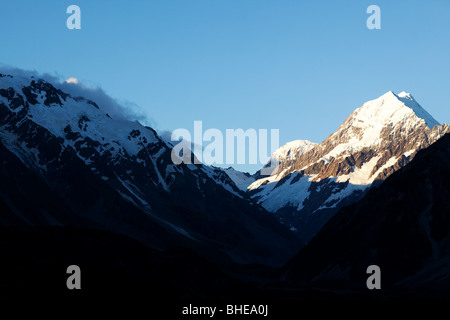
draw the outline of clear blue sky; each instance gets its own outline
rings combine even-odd
[[[135,103],[152,119],[152,125],[156,130],[193,129],[193,120],[202,120],[205,128],[268,128],[280,128],[280,144],[297,139],[307,139],[318,143],[335,130],[352,111],[366,101],[375,98],[389,90],[410,92],[439,122],[450,122],[450,0],[415,1],[347,0],[343,1],[257,0],[174,0],[142,1],[52,0],[30,1],[17,0],[0,2],[0,63],[20,68],[77,78],[87,85],[100,86],[113,97]],[[82,14],[82,30],[67,30],[66,25],[66,8],[73,3],[81,7]],[[366,29],[367,7],[373,3],[381,7],[381,30]],[[242,169],[255,170],[249,166]]]

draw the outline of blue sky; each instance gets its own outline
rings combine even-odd
[[[410,1],[348,0],[344,1],[256,0],[179,0],[139,1],[53,0],[29,1],[17,0],[0,3],[1,64],[59,75],[63,78],[73,77],[90,86],[101,86],[107,93],[121,101],[128,102],[151,119],[151,124],[156,130],[193,129],[193,120],[202,120],[204,128],[280,129],[280,145],[297,138],[320,142],[333,132],[354,109],[390,90],[410,92],[439,122],[450,122],[449,76],[450,72],[450,0]],[[82,30],[67,30],[66,25],[66,8],[73,3],[81,7]],[[381,8],[381,30],[366,29],[367,7],[373,3]],[[240,169],[256,170],[255,166],[240,166]]]

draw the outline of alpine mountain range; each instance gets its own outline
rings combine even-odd
[[[403,92],[396,94],[390,91],[378,98],[367,102],[352,112],[336,131],[319,144],[304,140],[290,142],[280,148],[271,156],[280,162],[276,174],[264,178],[257,172],[254,177],[249,177],[247,191],[251,197],[293,230],[295,230],[306,244],[339,209],[356,201],[374,184],[378,184],[391,174],[411,161],[418,151],[429,146],[450,131],[448,124],[440,125],[409,93]],[[240,180],[237,185],[243,185]]]
[[[347,246],[361,240],[346,264],[359,265],[358,257],[363,247],[369,251],[363,258],[369,263],[370,250],[363,240],[350,237],[350,232],[366,228],[364,212],[369,220],[384,219],[391,208],[382,208],[378,215],[368,203],[388,203],[389,195],[383,189],[408,175],[408,168],[424,170],[424,156],[433,157],[434,143],[450,132],[449,126],[438,122],[408,93],[388,92],[354,110],[337,130],[319,144],[304,140],[291,141],[277,150],[271,156],[280,164],[272,175],[251,174],[199,164],[173,164],[171,160],[172,143],[163,138],[153,129],[138,122],[113,118],[95,101],[63,91],[58,85],[38,77],[1,73],[0,81],[0,228],[39,228],[52,226],[105,231],[130,238],[147,248],[161,252],[176,247],[182,247],[231,276],[239,272],[242,281],[244,271],[237,272],[231,265],[264,265],[281,271],[270,274],[271,282],[286,279],[309,281],[344,265],[331,252],[327,261],[327,250],[338,250],[337,243]],[[414,252],[414,265],[408,269],[408,277],[415,274],[424,282],[429,276],[424,268],[432,265],[424,262],[432,256],[436,259],[448,247],[429,235],[417,245],[435,248],[422,254]],[[414,227],[422,231],[432,220],[425,217],[414,222]],[[443,221],[450,221],[448,207],[442,205],[442,212],[433,214]],[[438,230],[440,241],[447,241],[448,229]],[[321,260],[309,265],[306,261],[313,261],[315,252],[320,252]],[[411,197],[395,189],[399,201]],[[392,271],[392,281],[407,281]],[[444,270],[445,262],[432,264],[435,269]],[[381,230],[370,229],[368,233],[376,237]],[[446,150],[448,143],[440,142],[439,149]],[[327,238],[334,243],[327,249]],[[381,251],[384,244],[377,243]]]

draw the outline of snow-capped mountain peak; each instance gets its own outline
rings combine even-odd
[[[162,249],[166,246],[161,238],[167,236],[167,247],[178,243],[210,252],[219,257],[221,252],[242,263],[261,262],[276,263],[274,257],[291,243],[292,238],[282,226],[276,226],[276,220],[247,197],[222,170],[201,164],[174,164],[171,159],[171,146],[152,129],[137,122],[109,116],[104,101],[95,102],[58,88],[58,83],[32,77],[0,74],[0,148],[12,166],[22,168],[31,175],[38,185],[48,188],[46,196],[60,199],[54,205],[64,209],[51,211],[41,205],[42,201],[30,202],[37,207],[38,216],[28,216],[28,210],[23,212],[13,209],[12,221],[36,221],[39,225],[47,223],[61,225],[78,221],[84,225],[107,229],[130,236],[147,244]],[[244,248],[236,248],[235,242],[245,241],[251,246]],[[21,191],[11,199],[21,199],[24,195]],[[8,190],[6,182],[1,190]],[[248,250],[252,246],[259,249]]]
[[[285,144],[276,150],[270,157],[280,161],[288,159],[294,159],[295,155],[300,155],[310,150],[318,144],[307,140],[295,140]]]
[[[350,124],[360,127],[373,126],[389,124],[394,125],[401,121],[405,120],[405,118],[409,118],[413,121],[424,120],[430,129],[439,124],[427,111],[422,108],[412,96],[412,95],[403,91],[397,96],[393,91],[389,91],[378,98],[367,102],[357,109],[350,115],[350,119],[354,118],[357,121]]]
[[[418,117],[424,120],[429,128],[431,129],[436,125],[440,125],[440,123],[431,116],[413,97],[410,93],[407,93],[403,91],[398,96],[399,100],[403,102],[405,106],[413,110],[417,117]]]
[[[390,91],[375,99],[368,101],[352,112],[337,130],[318,145],[303,153],[294,153],[294,157],[284,157],[280,162],[277,173],[269,177],[262,177],[251,184],[248,188],[250,195],[264,207],[278,216],[280,220],[301,232],[306,241],[317,232],[325,221],[341,207],[356,200],[377,180],[382,180],[411,161],[419,149],[425,148],[450,131],[450,127],[446,124],[440,125],[409,93],[403,92],[399,94]],[[284,146],[276,154],[288,154],[282,149],[293,150]]]
[[[336,157],[345,152],[352,152],[380,144],[385,140],[387,135],[396,130],[402,128],[400,135],[407,135],[416,128],[425,124],[430,129],[439,124],[427,111],[420,106],[409,93],[402,92],[397,96],[393,91],[389,91],[378,98],[365,103],[354,111],[349,116],[334,134],[333,134],[323,142],[328,146],[329,150],[323,158],[327,161],[332,157]]]

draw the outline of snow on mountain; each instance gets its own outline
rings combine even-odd
[[[257,179],[261,175],[258,173],[251,175],[245,172],[238,171],[231,167],[228,168],[223,169],[239,188],[244,191],[249,190],[256,188],[264,182],[275,181],[277,175],[270,175],[263,178]],[[297,156],[302,154],[312,149],[312,148],[318,144],[305,140],[296,140],[287,143],[279,148],[272,154],[270,158],[282,162],[295,159]]]
[[[267,184],[267,187],[263,189],[261,193],[258,194],[258,202],[262,204],[266,209],[273,212],[278,210],[280,206],[290,206],[294,207],[298,210],[302,210],[304,200],[310,195],[309,188],[311,181],[311,177],[302,175],[300,172],[295,172],[287,177],[283,180],[276,184],[272,183]],[[286,187],[282,187],[283,183]]]
[[[249,193],[256,201],[277,216],[283,222],[303,233],[305,241],[309,240],[320,228],[339,208],[356,200],[375,182],[382,180],[412,160],[418,150],[425,148],[450,131],[448,124],[440,125],[432,116],[419,105],[409,93],[402,92],[398,95],[390,91],[378,98],[367,102],[353,111],[337,130],[318,145],[310,144],[305,152],[286,152],[283,146],[277,154],[282,160],[275,174],[268,177],[261,177],[248,187]]]
[[[158,234],[162,237],[167,234],[175,242],[212,253],[222,251],[236,261],[244,262],[280,263],[279,257],[287,258],[293,238],[275,219],[241,191],[223,170],[199,164],[173,164],[171,157],[172,145],[163,139],[151,128],[137,122],[111,117],[95,102],[83,97],[72,96],[44,80],[35,78],[0,74],[0,143],[16,156],[22,163],[50,185],[53,191],[66,202],[69,211],[76,212],[81,220],[89,225],[98,226],[128,235],[160,248],[172,244],[160,242]],[[119,196],[134,208],[112,213],[107,206],[109,199]],[[98,186],[100,196],[90,196],[83,191],[91,185]],[[48,213],[48,221],[64,225],[68,220],[54,218]],[[235,241],[245,241],[246,246],[236,248]],[[131,209],[133,217],[126,215]]]
[[[382,265],[389,275],[385,279],[386,287],[401,289],[397,292],[413,292],[415,287],[427,297],[433,296],[430,292],[450,292],[450,276],[449,272],[450,258],[450,184],[448,183],[450,174],[450,135],[447,134],[429,147],[418,152],[415,158],[404,168],[387,178],[384,183],[368,192],[361,201],[341,209],[321,231],[286,267],[283,279],[303,283],[314,281],[319,285],[323,281],[332,279],[334,283],[353,283],[352,286],[364,288],[366,284],[361,279],[361,268],[370,264]]]
[[[318,144],[307,140],[296,140],[289,142],[277,149],[270,157],[282,161],[295,159],[295,157],[304,153],[310,150]]]
[[[405,106],[413,110],[417,117],[418,117],[424,120],[430,129],[431,129],[436,125],[440,125],[440,123],[433,118],[426,110],[422,108],[418,102],[414,99],[410,93],[407,93],[403,91],[397,96],[399,100],[403,102]]]
[[[130,155],[136,155],[144,146],[142,142],[147,143],[152,143],[156,142],[155,132],[147,129],[137,121],[117,120],[110,117],[93,102],[80,97],[74,97],[55,91],[54,97],[54,101],[50,101],[47,94],[50,90],[56,90],[42,80],[31,81],[31,88],[36,90],[39,94],[30,93],[29,95],[32,101],[29,101],[29,117],[36,123],[46,128],[57,137],[65,137],[68,130],[73,130],[79,133],[82,139],[90,138],[94,141],[101,141],[102,145],[109,146],[108,150],[114,155],[124,152]],[[23,88],[27,88],[30,84],[29,79],[22,77],[14,77],[0,82],[0,89],[7,90],[13,88],[15,92],[22,92]],[[8,99],[0,95],[0,101],[7,103]],[[63,101],[56,96],[56,94],[61,94]],[[21,108],[14,111],[19,112]],[[71,143],[69,139],[65,142]],[[42,108],[43,104],[47,108]]]
[[[255,178],[247,172],[243,172],[236,170],[232,167],[227,167],[229,168],[222,169],[231,179],[241,191],[246,191],[248,186],[255,181]]]
[[[322,158],[328,160],[345,152],[352,152],[381,143],[383,138],[382,130],[388,127],[394,127],[400,123],[405,130],[405,135],[409,128],[413,128],[424,122],[430,129],[440,124],[414,100],[410,94],[403,92],[398,96],[391,91],[389,91],[377,99],[369,101],[364,104],[353,112],[336,132],[332,136],[340,137],[345,131],[348,135],[347,141],[340,143]]]
[[[274,159],[279,163],[284,163],[288,161],[292,161],[307,152],[314,148],[318,144],[307,140],[294,140],[280,147],[271,155],[270,160],[266,166],[267,167],[272,159]],[[255,176],[258,178],[247,186],[247,190],[252,190],[257,188],[263,184],[274,182],[280,180],[286,172],[286,170],[280,171],[278,167],[277,169],[273,171],[271,175],[266,175],[262,176],[257,173]]]
[[[122,158],[131,157],[137,157],[140,152],[146,153],[153,166],[160,185],[169,192],[169,187],[166,182],[167,175],[160,172],[157,161],[163,154],[168,152],[170,146],[161,144],[161,140],[157,135],[155,131],[144,126],[137,121],[132,121],[112,118],[102,110],[92,101],[79,97],[73,97],[56,89],[50,84],[42,80],[32,80],[19,76],[17,77],[3,77],[0,86],[4,96],[0,95],[0,103],[9,104],[10,99],[21,99],[17,92],[23,93],[27,98],[27,118],[50,131],[55,136],[63,139],[65,145],[70,146],[78,150],[78,156],[88,165],[92,164],[96,156],[107,156],[118,164]],[[199,170],[214,180],[218,184],[235,195],[242,197],[238,190],[217,170],[206,166],[198,166]],[[157,152],[147,150],[152,145],[162,145]],[[96,149],[96,153],[84,151],[88,146]],[[22,111],[26,105],[14,109],[15,114]],[[178,170],[175,166],[168,174],[172,175]],[[12,96],[7,96],[8,91]],[[93,141],[94,145],[89,146]],[[168,168],[173,166],[168,164]]]

